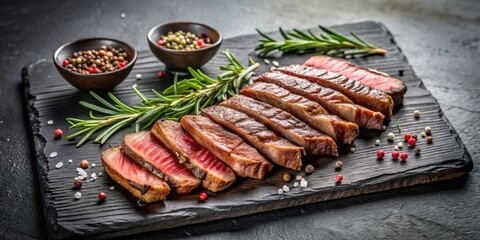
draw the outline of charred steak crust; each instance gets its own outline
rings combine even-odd
[[[234,183],[236,179],[234,172],[219,159],[214,156],[210,151],[202,146],[197,142],[182,128],[180,123],[169,120],[158,120],[151,129],[151,133],[165,144],[172,152],[177,153],[190,163],[194,168],[203,173],[202,182],[203,187],[213,192],[217,192],[226,189]]]
[[[246,143],[237,135],[229,132],[208,118],[201,116],[187,115],[181,118],[181,125],[199,144],[208,149],[217,157],[233,169],[236,174],[242,177],[249,177],[258,179],[262,179],[273,167],[257,150]]]
[[[393,100],[395,109],[403,104],[404,95],[407,90],[406,85],[400,80],[392,77],[385,73],[355,65],[343,59],[334,58],[327,56],[314,56],[307,60],[303,65],[324,69],[341,74],[356,81],[361,82],[371,87],[379,90],[391,96]]]
[[[116,182],[126,189],[136,197],[137,197],[148,203],[165,200],[170,191],[170,187],[166,183],[150,172],[140,166],[123,153],[122,147],[116,147],[114,148],[109,148],[102,153],[102,165],[109,176]],[[121,165],[117,167],[112,166],[115,164]],[[131,168],[133,171],[128,172]],[[135,176],[131,176],[131,174],[135,174]]]
[[[332,72],[322,69],[299,65],[291,65],[276,69],[286,74],[306,79],[320,85],[340,92],[357,104],[361,105],[374,111],[380,112],[386,116],[384,117],[388,120],[392,118],[393,114],[392,112],[394,103],[391,97],[385,93],[369,86],[361,82],[346,77],[338,73]]]
[[[383,130],[383,123],[385,116],[379,112],[375,112],[359,105],[353,103],[349,98],[337,91],[327,88],[321,86],[316,83],[313,83],[305,79],[288,75],[278,71],[265,73],[255,79],[254,82],[266,82],[275,84],[288,90],[293,93],[298,94],[318,103],[324,107],[328,112],[336,115],[347,121],[355,123],[364,128]]]
[[[220,103],[220,105],[232,108],[245,113],[251,117],[263,123],[273,130],[294,143],[305,148],[307,153],[313,155],[319,155],[323,154],[327,155],[338,156],[338,149],[334,140],[326,135],[319,132],[293,116],[287,112],[251,98],[241,95],[235,95],[229,99]]]
[[[202,109],[202,115],[208,117],[215,122],[225,128],[237,134],[254,147],[272,162],[284,167],[299,171],[302,166],[302,155],[305,151],[303,147],[298,147],[287,140],[279,136],[274,132],[270,130],[263,124],[253,119],[244,113],[235,110],[227,107],[217,105]]]
[[[179,163],[177,158],[159,141],[150,134],[150,132],[143,131],[141,132],[128,134],[124,136],[124,140],[122,145],[125,153],[136,162],[167,182],[179,194],[186,194],[198,187],[201,182],[202,181],[194,176],[189,169]]]
[[[329,114],[321,105],[302,96],[293,93],[281,87],[271,83],[258,82],[245,86],[240,92],[241,94],[269,104],[288,112],[318,130],[330,136],[339,143],[348,144],[352,144],[359,133],[358,125],[345,121],[337,116]]]

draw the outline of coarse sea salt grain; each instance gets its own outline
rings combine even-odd
[[[71,159],[69,159],[68,162],[71,163],[74,161]]]
[[[283,185],[282,189],[283,189],[284,192],[289,192],[290,190],[290,189],[287,185]]]
[[[300,183],[300,186],[303,188],[307,187],[308,183],[308,182],[303,178]]]
[[[95,178],[96,177],[96,173],[95,172],[91,174],[91,178]]]
[[[351,147],[350,150],[351,153],[353,153],[357,150],[353,147]]]
[[[277,61],[272,61],[272,65],[276,67],[280,66],[279,65],[279,62]]]
[[[91,167],[95,167],[96,165],[97,164],[93,163],[92,162]]]
[[[284,193],[283,189],[278,189],[278,194],[283,194]]]
[[[121,15],[121,18],[125,18],[126,16],[126,14],[125,13],[121,13],[120,17]]]
[[[296,187],[300,186],[299,185],[299,182],[295,182],[293,186]]]
[[[102,174],[102,172],[100,172],[99,171],[98,176],[101,176]]]
[[[63,166],[63,162],[58,162],[55,166],[57,169],[61,168]]]
[[[115,188],[116,187],[112,186],[111,185],[110,190],[114,191],[112,190],[115,190]]]
[[[53,125],[54,121],[53,123],[53,120],[48,120],[47,123],[49,125]]]
[[[49,155],[50,157],[51,158],[55,158],[57,156],[57,152],[53,152]]]
[[[82,195],[81,192],[76,192],[75,194],[75,198],[78,199],[80,199]]]
[[[264,59],[265,64],[270,64],[270,60],[266,59]]]
[[[296,180],[301,180],[303,177],[299,175],[297,175],[296,178]]]

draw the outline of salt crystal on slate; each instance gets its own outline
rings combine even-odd
[[[48,120],[47,123],[48,125],[52,125],[54,123],[53,120]]]
[[[299,185],[299,182],[295,182],[293,186],[296,187],[300,186]]]
[[[61,168],[63,166],[63,162],[58,162],[55,166],[57,169]]]
[[[302,176],[298,175],[296,176],[296,180],[301,180],[302,178]]]
[[[283,189],[284,192],[289,192],[290,190],[290,189],[287,185],[283,185],[282,189]]]
[[[57,152],[52,152],[50,155],[51,158],[55,158],[57,156]]]
[[[94,164],[93,162],[91,165],[92,168],[96,166],[95,162]]]
[[[80,199],[82,195],[81,192],[76,192],[75,194],[75,198],[78,199]]]
[[[96,177],[96,173],[92,173],[91,176],[91,178],[95,178]]]
[[[272,61],[273,66],[278,67],[279,66],[279,62],[277,61]]]
[[[115,188],[116,187],[112,186],[111,185],[110,190],[114,191],[112,190],[115,190]]]
[[[71,163],[74,161],[71,159],[69,159],[68,162]]]
[[[78,179],[83,180],[84,178],[84,176],[79,176]]]
[[[283,194],[284,193],[283,189],[278,189],[278,194]]]
[[[306,178],[302,178],[301,183],[300,181],[300,186],[303,188],[307,187],[308,182],[304,179]]]
[[[126,16],[126,14],[125,13],[121,13],[121,18],[125,18]]]
[[[102,174],[102,172],[100,172],[99,171],[98,176],[101,176]]]

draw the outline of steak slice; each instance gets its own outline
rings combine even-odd
[[[180,162],[188,167],[194,175],[202,179],[202,183],[203,187],[213,192],[224,190],[234,183],[236,178],[234,172],[208,150],[195,141],[191,135],[189,134],[182,128],[180,123],[169,120],[158,120],[151,129],[151,133],[165,144],[167,148],[178,156]]]
[[[327,56],[314,56],[307,60],[303,65],[325,69],[329,71],[341,74],[349,78],[362,83],[376,89],[384,92],[392,97],[395,107],[402,105],[405,93],[407,89],[406,85],[400,80],[392,77],[387,74],[378,71],[357,66],[343,59],[332,58]]]
[[[381,112],[387,120],[391,119],[393,115],[392,111],[394,103],[391,97],[385,93],[369,86],[359,81],[356,81],[346,77],[338,73],[332,72],[322,69],[299,65],[292,65],[278,68],[277,70],[290,75],[306,79],[310,81],[318,84],[321,86],[333,89],[342,93],[356,103],[377,112]]]
[[[126,155],[121,147],[116,147],[114,148],[110,148],[104,151],[101,158],[103,166],[108,175],[119,184],[125,188],[136,197],[140,198],[145,202],[149,203],[158,201],[165,200],[170,191],[170,186],[162,180],[146,169],[137,164]]]
[[[277,71],[275,72],[268,72],[256,78],[255,82],[267,82],[275,84],[284,88],[292,92],[303,96],[322,105],[328,112],[336,115],[350,122],[356,123],[359,127],[363,127],[369,129],[374,129],[383,130],[384,115],[379,112],[375,112],[371,110],[353,103],[349,98],[337,91],[320,86],[305,79],[292,76]]]
[[[181,118],[181,126],[200,144],[211,151],[216,156],[233,169],[236,174],[242,177],[247,177],[261,179],[273,168],[273,165],[266,160],[257,150],[246,143],[238,136],[229,132],[208,118],[201,116],[187,115]]]
[[[322,154],[338,156],[338,151],[337,146],[334,140],[326,135],[319,132],[293,116],[287,112],[267,104],[242,95],[235,95],[229,99],[220,103],[220,105],[229,107],[245,113],[256,120],[261,122],[281,135],[296,144],[305,148],[307,153],[313,155],[318,155]]]
[[[143,131],[141,132],[128,134],[124,136],[123,144],[124,152],[135,161],[149,170],[159,177],[165,180],[179,194],[186,194],[200,185],[201,180],[195,177],[189,169],[183,165],[179,163],[178,159],[158,140],[149,133],[151,132]]]
[[[303,147],[298,147],[287,140],[279,136],[274,132],[270,130],[263,124],[251,118],[246,114],[227,107],[217,105],[202,109],[202,114],[208,117],[215,122],[225,128],[235,133],[241,137],[265,156],[272,162],[284,167],[299,171],[302,165],[302,155],[305,151]]]
[[[344,120],[335,115],[330,115],[321,105],[302,96],[294,94],[283,88],[271,83],[259,82],[253,83],[255,84],[248,85],[241,90],[241,94],[254,98],[260,101],[264,102],[288,112],[318,130],[328,135],[338,142],[345,144],[352,144],[359,133],[358,125]]]

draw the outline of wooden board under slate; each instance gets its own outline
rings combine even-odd
[[[317,169],[312,175],[307,176],[308,187],[304,189],[295,188],[283,195],[278,195],[277,190],[285,184],[281,179],[284,172],[290,172],[296,177],[297,173],[276,167],[265,180],[240,179],[230,190],[218,193],[209,193],[210,197],[206,203],[199,203],[196,198],[200,190],[184,196],[172,195],[163,203],[140,206],[132,196],[118,185],[105,173],[100,161],[100,154],[106,147],[119,145],[124,134],[134,129],[128,128],[115,135],[103,146],[89,142],[77,149],[74,142],[53,139],[53,129],[60,128],[69,133],[66,117],[87,118],[88,111],[77,103],[81,100],[94,101],[88,94],[79,92],[61,79],[50,60],[36,63],[23,71],[28,116],[32,129],[34,148],[49,236],[56,239],[87,235],[91,238],[104,238],[132,234],[233,217],[305,204],[371,193],[458,177],[469,172],[473,166],[469,155],[458,136],[442,113],[436,101],[424,87],[420,79],[416,76],[390,34],[383,25],[371,21],[333,27],[343,33],[354,31],[372,43],[389,51],[388,55],[351,59],[354,63],[383,71],[404,81],[408,87],[404,105],[395,114],[384,133],[363,132],[361,137],[357,139],[355,154],[344,150],[338,158],[345,164],[341,173],[345,177],[341,185],[335,184],[335,158],[308,159]],[[149,51],[141,51],[135,67],[129,77],[114,90],[114,94],[128,103],[139,103],[138,99],[129,86],[135,82],[145,94],[152,88],[160,90],[172,84],[172,74],[159,80],[156,73],[164,68]],[[398,119],[404,132],[420,133],[426,125],[432,127],[434,142],[428,146],[425,139],[419,137],[418,144],[422,151],[420,156],[414,156],[413,150],[406,147],[401,151],[409,153],[409,159],[404,163],[391,160],[390,153],[394,146],[401,138],[396,125]],[[72,184],[79,162],[84,158],[98,166],[86,170],[90,173],[103,174],[94,182],[85,182],[81,190],[82,198],[75,201]],[[257,35],[248,35],[225,40],[222,48],[232,50],[244,63],[257,42]],[[293,54],[276,59],[282,65],[304,62],[310,55],[297,55]],[[214,75],[218,66],[227,62],[220,52],[204,69],[209,74]],[[97,194],[101,191],[107,192],[109,198],[103,203],[97,203]],[[377,161],[375,152],[379,149],[384,149],[387,155],[383,161]],[[397,139],[395,143],[385,141],[388,132],[397,133]],[[262,73],[271,67],[256,57],[262,66],[256,73]],[[412,113],[416,108],[422,112],[421,119],[414,119]],[[143,75],[142,81],[136,81],[134,76],[139,73]],[[55,165],[60,161],[64,163],[62,168],[56,170]],[[376,139],[382,140],[379,147],[373,145]],[[55,158],[49,157],[52,152],[59,153]],[[399,70],[404,70],[404,75],[399,77]],[[54,120],[53,125],[48,125],[47,120]],[[111,186],[116,186],[114,191],[109,190]]]

